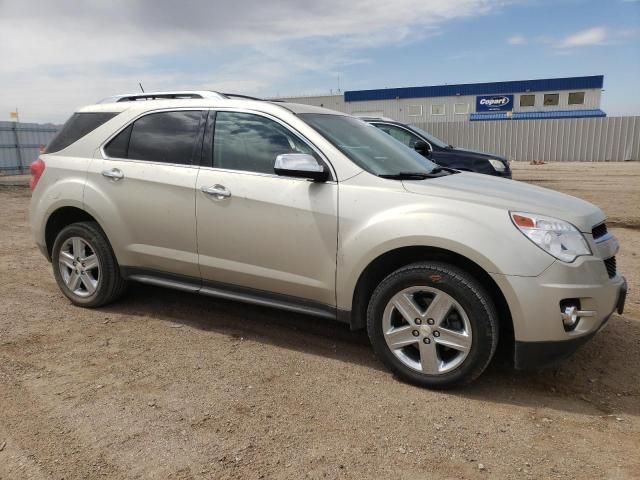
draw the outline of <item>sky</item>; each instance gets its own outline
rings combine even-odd
[[[62,123],[77,107],[93,103],[107,96],[138,91],[140,81],[147,91],[207,89],[261,96],[321,94],[349,90],[590,75],[605,75],[602,107],[609,116],[640,115],[640,0],[315,0],[232,0],[203,1],[135,0],[72,1],[0,0],[0,120],[9,120],[9,113],[18,107],[21,121]]]

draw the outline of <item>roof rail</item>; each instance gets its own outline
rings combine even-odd
[[[149,92],[130,94],[117,95],[108,97],[98,102],[99,103],[110,103],[134,101],[145,100],[170,99],[202,99],[209,98],[222,99],[227,98],[226,95],[213,91],[168,91],[166,92]]]
[[[241,94],[229,93],[223,93],[220,95],[223,95],[228,98],[231,99],[243,99],[261,101],[265,101],[264,99],[256,97]]]

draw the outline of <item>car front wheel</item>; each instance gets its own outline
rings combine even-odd
[[[418,385],[433,388],[447,388],[469,383],[482,373],[492,358],[498,342],[498,322],[495,308],[490,297],[473,276],[458,268],[444,263],[413,263],[394,272],[383,280],[372,295],[367,311],[367,327],[369,336],[375,352],[392,371],[405,380]]]

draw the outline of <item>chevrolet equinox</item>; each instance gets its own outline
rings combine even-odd
[[[97,308],[120,297],[129,280],[343,321],[353,329],[365,328],[377,356],[402,379],[425,387],[444,388],[471,382],[485,370],[499,344],[507,346],[516,368],[544,366],[564,358],[600,330],[614,311],[623,312],[627,284],[616,268],[617,240],[607,231],[604,212],[586,201],[525,183],[438,166],[375,127],[349,115],[305,105],[264,101],[213,92],[191,91],[117,96],[76,111],[32,167],[31,225],[36,244],[51,263],[58,286],[74,305]]]

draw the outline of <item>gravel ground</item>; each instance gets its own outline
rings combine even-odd
[[[31,242],[27,223],[28,189],[0,187],[0,479],[239,478],[386,478],[415,479],[538,478],[640,479],[640,297],[634,287],[640,282],[640,163],[607,165],[570,164],[514,167],[517,178],[566,191],[600,204],[609,213],[613,231],[623,242],[618,264],[632,285],[625,316],[613,316],[607,328],[558,369],[527,373],[515,372],[496,361],[474,386],[441,394],[400,383],[376,361],[362,332],[351,333],[343,324],[134,284],[120,303],[93,311],[74,307],[57,290],[50,267]]]

